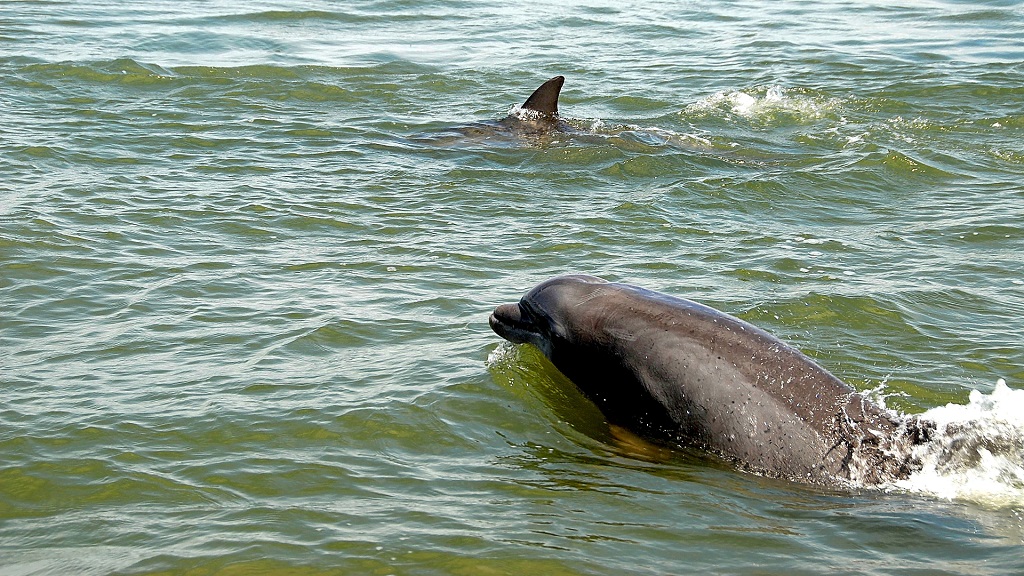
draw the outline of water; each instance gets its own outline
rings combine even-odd
[[[1018,574],[1024,570],[1024,512],[1020,391],[1024,378],[1024,146],[1024,10],[1016,2],[920,2],[907,8],[880,2],[581,3],[415,2],[295,3],[288,0],[249,9],[225,2],[123,3],[6,2],[0,18],[0,568],[3,574],[309,573],[419,574],[912,573]],[[696,454],[648,446],[607,427],[598,413],[535,350],[505,346],[487,327],[487,313],[550,275],[586,272],[705,302],[770,330],[861,390],[870,390],[895,411],[943,417],[945,447],[912,483],[880,490],[830,490],[753,477]],[[566,75],[560,110],[573,132],[524,137],[459,130],[500,119],[548,77]]]

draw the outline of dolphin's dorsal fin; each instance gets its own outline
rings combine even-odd
[[[558,100],[559,94],[564,82],[564,76],[555,76],[547,81],[534,91],[521,107],[521,109],[532,110],[548,115],[557,115],[558,111]]]

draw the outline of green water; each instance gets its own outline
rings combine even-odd
[[[556,273],[585,272],[701,301],[771,330],[862,391],[878,388],[890,407],[909,414],[968,399],[968,391],[1024,387],[1024,10],[1017,2],[924,2],[904,8],[881,2],[584,3],[570,8],[537,3],[376,1],[300,4],[285,0],[251,10],[225,2],[125,3],[5,2],[0,19],[0,569],[1,574],[838,574],[1018,574],[1024,571],[1024,505],[946,499],[914,491],[826,490],[749,476],[698,454],[633,446],[609,430],[599,413],[533,349],[505,347],[486,325],[489,311]],[[487,130],[544,80],[565,74],[560,112],[573,131],[526,137]]]

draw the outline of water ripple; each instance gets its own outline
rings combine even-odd
[[[653,446],[607,427],[599,411],[532,349],[501,346],[486,324],[489,311],[554,273],[587,272],[706,302],[773,331],[855,386],[909,414],[967,402],[972,387],[987,394],[1001,377],[1014,389],[1024,382],[1021,175],[1021,11],[1012,5],[935,2],[926,5],[762,3],[552,6],[367,1],[345,6],[280,4],[256,10],[217,2],[147,5],[15,2],[18,18],[0,18],[3,193],[0,198],[0,449],[0,556],[5,570],[19,573],[202,572],[466,573],[750,572],[753,565],[808,574],[848,570],[1020,573],[1021,511],[900,494],[831,492],[747,476],[701,454]],[[532,138],[496,133],[493,127],[546,78],[567,76],[559,107],[568,130]]]

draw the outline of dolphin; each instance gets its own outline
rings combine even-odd
[[[574,129],[559,116],[558,103],[560,92],[565,80],[564,76],[559,75],[551,78],[542,84],[520,105],[505,117],[500,120],[474,123],[467,126],[455,127],[448,130],[446,134],[436,135],[426,138],[416,138],[417,141],[423,141],[433,143],[461,143],[495,139],[499,141],[506,140],[513,144],[524,138],[529,139],[546,136],[553,133],[576,133]]]
[[[564,76],[559,75],[551,78],[538,87],[522,104],[503,119],[497,122],[497,126],[502,131],[517,136],[532,136],[543,135],[553,132],[566,132],[571,131],[570,127],[560,118],[558,110],[558,101],[561,89],[565,80]]]
[[[872,485],[906,477],[921,466],[911,456],[911,447],[928,440],[929,423],[897,418],[825,370],[795,348],[751,324],[696,302],[586,275],[569,275],[552,278],[531,289],[519,302],[497,306],[488,321],[495,333],[514,343],[535,346],[600,409],[608,421],[646,435],[710,452],[749,472],[810,483],[832,485]]]

